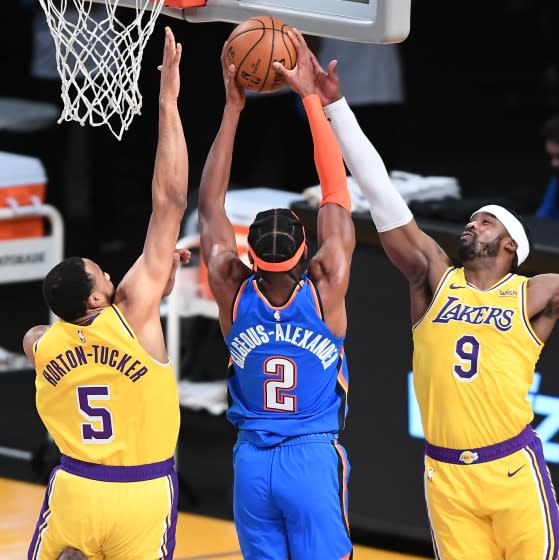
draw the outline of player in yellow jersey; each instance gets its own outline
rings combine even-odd
[[[62,319],[49,326],[35,326],[24,337],[24,350],[36,368],[36,401],[39,414],[62,454],[61,464],[53,470],[35,532],[28,553],[28,559],[51,560],[61,557],[79,557],[78,550],[87,558],[96,560],[169,559],[173,557],[177,512],[177,481],[172,459],[179,431],[180,415],[176,380],[165,346],[159,311],[161,298],[170,292],[179,260],[187,260],[188,254],[174,250],[186,204],[188,168],[188,155],[177,104],[180,83],[179,66],[182,49],[166,27],[159,95],[159,137],[152,183],[152,212],[142,253],[115,290],[108,274],[92,261],[78,257],[65,259],[50,271],[44,281],[45,298],[51,310]]]
[[[529,256],[530,244],[525,228],[515,215],[496,204],[483,207],[474,213],[459,240],[459,255],[464,267],[455,269],[442,249],[418,227],[408,207],[392,185],[381,158],[362,131],[341,93],[334,60],[325,72],[314,59],[315,75],[325,112],[338,139],[346,164],[369,202],[371,214],[388,257],[410,282],[414,348],[414,383],[426,439],[425,454],[425,492],[436,558],[447,560],[557,560],[559,553],[559,510],[540,441],[530,425],[534,415],[527,397],[538,357],[559,316],[559,274],[548,274],[527,278],[516,274],[516,268]]]

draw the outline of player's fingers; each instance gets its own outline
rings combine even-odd
[[[338,62],[337,60],[334,60],[330,61],[327,68],[329,76],[330,75],[332,75],[337,77],[336,67]]]
[[[274,61],[273,64],[274,69],[282,76],[285,77],[289,76],[293,71],[286,68],[285,67],[282,63],[278,61]]]
[[[174,61],[174,64],[178,66],[180,62],[182,54],[182,45],[179,43],[177,43],[176,46]]]
[[[293,28],[293,30],[296,36],[298,37],[299,41],[303,47],[308,49],[308,46],[305,39],[303,35],[297,28]]]
[[[224,43],[221,54],[221,59],[222,65],[225,69],[226,66],[226,64],[227,54],[229,49],[228,40]]]
[[[309,49],[309,52],[312,64],[313,64],[313,68],[315,72],[326,73],[322,66],[320,64],[314,53]]]
[[[297,38],[297,43],[295,44],[297,55],[297,66],[308,65],[312,66],[311,57],[310,59],[311,52],[306,43],[304,37],[298,29],[294,28],[293,31],[293,36]]]
[[[168,48],[172,48],[173,38],[169,27],[165,27],[165,46]]]
[[[298,35],[296,34],[294,29],[291,29],[287,32],[296,50],[297,56],[297,60],[301,59],[302,60],[306,53],[307,49],[301,42]]]

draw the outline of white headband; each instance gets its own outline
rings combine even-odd
[[[483,212],[491,214],[497,218],[504,226],[511,237],[517,244],[517,251],[518,265],[522,264],[528,256],[529,252],[529,242],[524,228],[519,220],[510,212],[501,206],[497,205],[486,205],[474,212],[471,217],[478,213]]]

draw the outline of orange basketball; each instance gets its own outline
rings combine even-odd
[[[235,64],[237,81],[244,87],[255,92],[271,92],[285,87],[285,81],[281,75],[276,72],[272,65],[273,61],[280,61],[287,69],[292,69],[296,63],[296,50],[287,33],[289,27],[279,19],[271,16],[257,16],[243,22],[234,29],[228,40],[227,60],[229,64]]]

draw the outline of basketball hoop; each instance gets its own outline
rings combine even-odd
[[[138,82],[144,49],[153,31],[155,23],[165,4],[165,0],[39,0],[45,13],[50,31],[55,41],[58,72],[62,82],[61,95],[63,102],[63,111],[58,121],[76,121],[83,125],[99,126],[107,125],[115,136],[120,140],[135,116],[141,112],[142,98],[138,86]],[[178,12],[181,8],[204,5],[206,0],[170,0],[166,3]],[[127,8],[125,22],[117,10],[121,6]],[[93,3],[97,7],[92,10]]]

